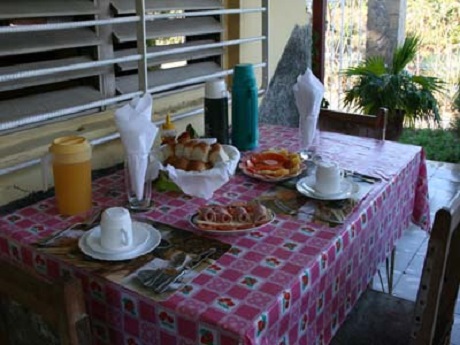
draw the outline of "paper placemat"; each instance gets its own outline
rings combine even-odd
[[[123,261],[102,261],[93,259],[83,254],[78,246],[78,240],[85,231],[78,229],[73,229],[63,232],[46,246],[41,245],[42,241],[36,244],[37,249],[42,252],[58,256],[60,260],[67,262],[72,265],[94,272],[107,279],[156,300],[163,300],[179,289],[185,288],[187,283],[201,271],[218,259],[231,248],[231,245],[222,242],[214,238],[201,236],[189,231],[184,230],[165,224],[152,221],[148,219],[133,217],[134,220],[145,222],[150,224],[160,231],[162,238],[160,245],[151,252],[134,259]],[[137,272],[144,269],[158,268],[166,266],[173,256],[181,251],[190,256],[197,255],[214,247],[216,251],[199,265],[192,270],[188,270],[179,284],[175,284],[174,289],[162,294],[157,294],[144,286],[135,278]]]
[[[275,213],[287,215],[306,222],[324,223],[332,227],[343,224],[348,216],[355,210],[357,206],[369,193],[375,185],[380,182],[380,179],[362,175],[355,173],[351,174],[346,178],[358,185],[359,191],[349,199],[329,201],[319,200],[309,198],[299,193],[295,187],[298,180],[308,175],[311,171],[307,170],[303,175],[281,183],[276,185],[256,199],[267,207],[273,210]]]

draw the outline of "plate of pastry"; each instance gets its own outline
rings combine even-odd
[[[244,203],[244,201],[227,205],[208,205],[199,208],[197,212],[190,217],[190,222],[195,229],[202,231],[206,233],[222,235],[234,235],[247,233],[254,230],[262,227],[272,222],[275,218],[274,212],[261,204],[254,202]]]
[[[285,149],[270,149],[259,152],[249,154],[242,159],[239,166],[243,173],[248,176],[257,179],[267,182],[280,182],[299,176],[304,171],[305,167],[302,163],[300,156],[297,152],[290,152]]]

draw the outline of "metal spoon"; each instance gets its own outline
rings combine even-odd
[[[75,223],[64,229],[57,232],[38,244],[40,246],[46,246],[50,244],[51,242],[57,238],[63,233],[70,230],[74,229],[89,230],[94,227],[95,224],[99,221],[102,211],[103,210],[98,208],[98,209],[93,210],[89,217],[87,221],[83,222],[79,222]]]
[[[189,261],[180,269],[176,271],[176,274],[167,276],[165,280],[155,285],[154,291],[157,293],[163,293],[187,271],[192,269],[198,266],[202,262],[208,258],[216,252],[216,248],[213,247],[195,256]]]
[[[154,288],[163,282],[167,280],[170,276],[175,275],[178,270],[182,269],[184,265],[188,255],[184,252],[180,251],[181,252],[174,253],[167,267],[163,268],[155,269],[148,269],[138,272],[137,277],[138,279],[144,286]]]

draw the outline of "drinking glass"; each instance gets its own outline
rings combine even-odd
[[[302,160],[314,160],[317,155],[317,149],[319,145],[320,137],[320,131],[316,128],[313,132],[314,136],[306,136],[302,130],[299,130],[300,140],[300,148],[299,152]]]
[[[143,190],[142,196],[139,199],[135,190],[135,183],[132,183],[132,174],[130,173],[130,169],[127,158],[125,159],[124,166],[124,171],[125,189],[127,196],[128,202],[127,206],[130,210],[135,211],[145,211],[151,208],[152,182],[150,174],[148,169],[147,169],[144,181]]]

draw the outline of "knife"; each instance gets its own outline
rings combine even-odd
[[[363,180],[363,182],[373,183],[381,181],[381,178],[376,177],[360,173],[350,170],[344,170],[345,174],[345,176],[349,176],[354,177],[352,176],[359,178]]]

